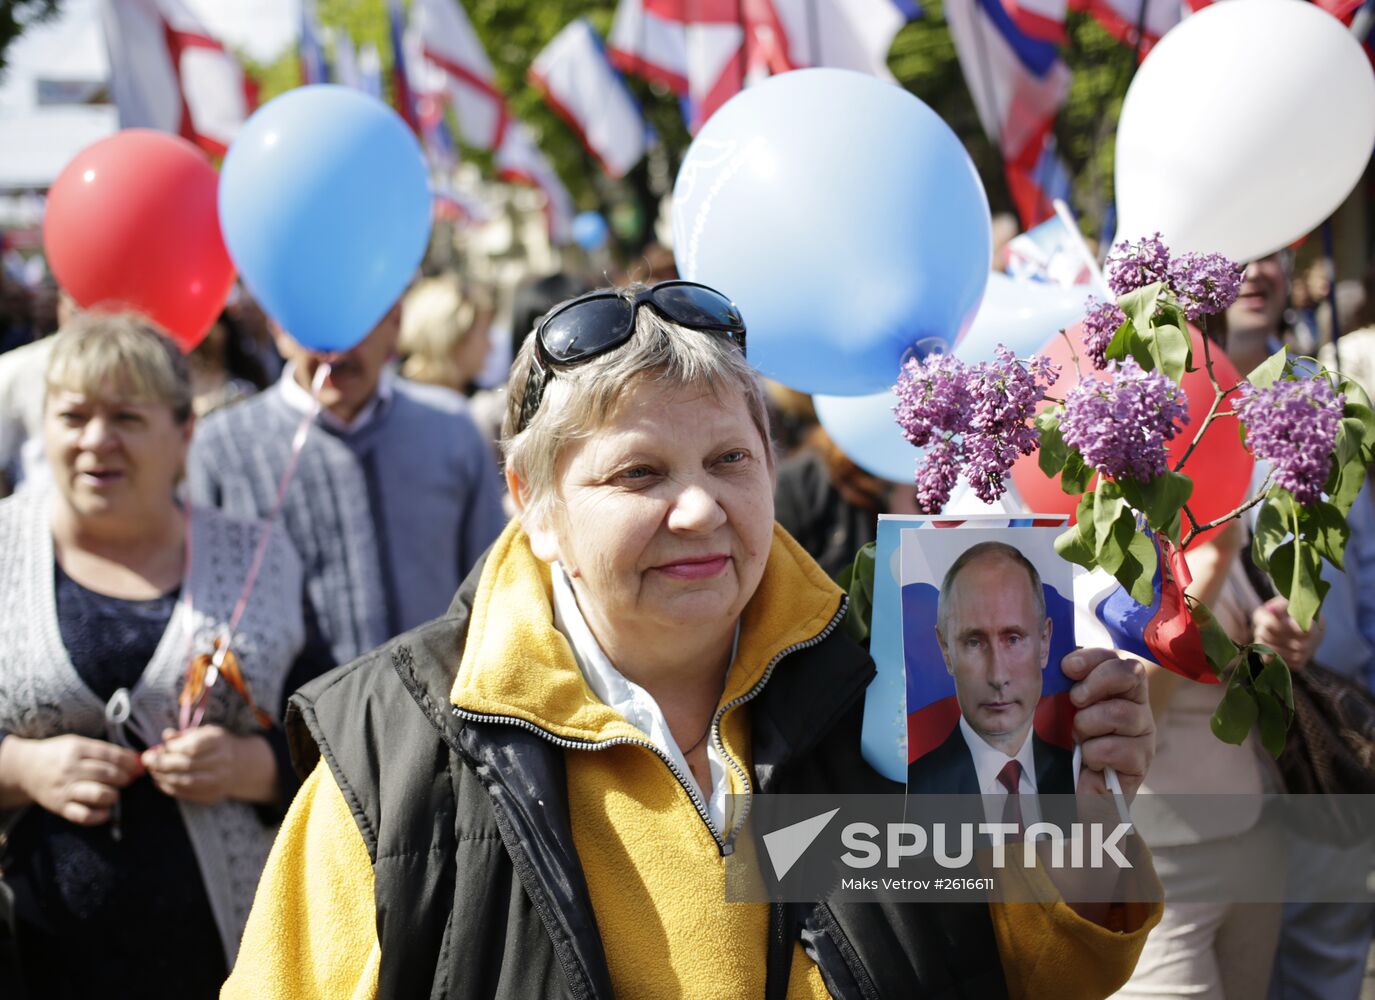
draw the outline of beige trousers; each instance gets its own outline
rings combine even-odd
[[[1255,871],[1273,871],[1286,863],[1280,838],[1256,828],[1236,836],[1189,845],[1152,849],[1153,862],[1165,890],[1166,904],[1161,923],[1150,932],[1133,975],[1113,1000],[1161,1000],[1168,997],[1195,1000],[1259,1000],[1265,998],[1281,925],[1282,903],[1230,903],[1234,890],[1218,882],[1219,871],[1235,870],[1238,863]],[[1171,901],[1181,895],[1190,901]]]

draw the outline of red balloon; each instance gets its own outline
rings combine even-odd
[[[1193,480],[1193,492],[1188,505],[1200,525],[1229,513],[1248,497],[1254,459],[1242,444],[1237,419],[1229,414],[1215,419],[1181,470]],[[1193,358],[1198,369],[1185,375],[1181,383],[1188,400],[1189,420],[1165,448],[1172,469],[1193,441],[1195,427],[1206,417],[1214,398],[1214,389],[1203,366],[1205,357],[1202,334],[1191,327]],[[1037,453],[1020,458],[1010,473],[1013,484],[1028,510],[1038,513],[1073,513],[1081,497],[1062,492],[1058,476],[1047,478],[1037,465]],[[1062,366],[1061,378],[1046,394],[1062,399],[1079,377],[1071,351],[1077,351],[1085,374],[1105,381],[1109,376],[1092,368],[1082,341],[1082,327],[1077,325],[1065,331],[1069,339],[1057,335],[1040,351]],[[1214,345],[1211,352],[1216,379],[1225,389],[1237,384],[1242,378],[1223,351]],[[1213,533],[1208,532],[1193,541],[1195,545]],[[1225,400],[1220,410],[1230,412],[1231,406]],[[1190,527],[1185,519],[1185,534]]]
[[[84,148],[63,170],[50,189],[44,221],[44,241],[47,260],[58,282],[82,308],[107,310],[130,309],[151,318],[189,352],[204,337],[223,307],[236,275],[221,235],[217,207],[218,173],[194,145],[168,133],[129,128]]]

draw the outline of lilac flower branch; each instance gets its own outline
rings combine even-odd
[[[1229,512],[1200,526],[1188,503],[1182,509],[1190,524],[1190,531],[1185,535],[1181,544],[1187,548],[1195,538],[1206,532],[1223,525],[1263,502],[1269,493],[1270,488],[1274,483],[1273,475],[1269,475],[1255,494]]]
[[[1347,535],[1346,516],[1375,458],[1375,410],[1363,392],[1341,376],[1296,367],[1281,350],[1235,385],[1221,385],[1210,339],[1202,337],[1203,367],[1214,394],[1202,419],[1191,424],[1182,383],[1192,364],[1190,326],[1230,307],[1240,288],[1241,268],[1218,254],[1183,254],[1173,259],[1159,235],[1115,247],[1107,263],[1107,283],[1118,302],[1088,303],[1080,344],[1063,330],[1079,380],[1060,400],[1047,395],[1060,370],[1044,356],[1021,361],[1000,346],[996,361],[970,365],[946,355],[907,364],[898,382],[895,413],[908,441],[927,450],[916,477],[920,507],[939,513],[961,473],[986,503],[1002,495],[1013,462],[1036,451],[1040,470],[1078,500],[1077,519],[1055,542],[1062,558],[1112,574],[1136,603],[1148,605],[1168,587],[1194,615],[1191,623],[1215,672],[1239,663],[1213,724],[1219,737],[1239,743],[1259,716],[1267,748],[1281,747],[1291,703],[1274,693],[1289,687],[1265,676],[1270,664],[1228,640],[1204,605],[1182,599],[1173,571],[1153,578],[1160,559],[1177,559],[1179,549],[1256,509],[1254,559],[1288,601],[1289,613],[1306,628],[1323,601],[1322,560],[1341,566]],[[1182,472],[1213,424],[1234,417],[1245,432],[1245,447],[1272,470],[1258,489],[1226,514],[1200,522],[1194,481]],[[1197,642],[1192,660],[1161,658],[1162,665],[1198,680]],[[1172,467],[1165,447],[1187,423],[1191,437]],[[1081,351],[1100,373],[1084,372]]]

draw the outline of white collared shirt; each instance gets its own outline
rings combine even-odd
[[[649,741],[672,761],[683,777],[704,800],[714,829],[720,837],[725,834],[727,797],[731,786],[725,761],[709,736],[706,742],[712,787],[707,794],[703,794],[656,701],[646,690],[621,674],[605,655],[582,615],[570,582],[560,563],[554,562],[551,567],[555,625],[568,640],[579,667],[595,695],[648,737]],[[738,648],[739,626],[737,621],[731,653],[732,666]]]
[[[980,793],[985,796],[986,820],[991,823],[1002,821],[1002,804],[1000,800],[986,798],[992,796],[1005,797],[1009,792],[997,778],[1010,759],[1016,759],[1022,767],[1018,790],[1021,797],[1021,810],[1024,827],[1041,820],[1036,795],[1036,769],[1033,750],[1034,742],[1030,728],[1016,757],[1010,757],[984,740],[961,715],[959,726],[974,762]]]
[[[375,392],[351,421],[344,421],[326,409],[321,408],[317,418],[322,426],[339,433],[348,433],[360,430],[373,420],[382,404],[391,399],[394,389],[393,382],[395,377],[392,365],[386,364],[381,371]],[[281,397],[293,411],[303,414],[311,412],[314,402],[311,392],[296,381],[294,363],[287,362],[278,383]]]

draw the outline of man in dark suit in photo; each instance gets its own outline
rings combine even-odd
[[[1048,663],[1052,623],[1047,615],[1043,588],[1037,568],[1016,547],[1000,542],[983,542],[970,547],[957,558],[942,582],[937,613],[937,636],[947,670],[954,679],[962,719],[944,743],[909,765],[908,793],[1010,795],[1065,794],[1073,794],[1072,752],[1046,742],[1034,733],[1032,723],[1042,690],[1042,674]]]

